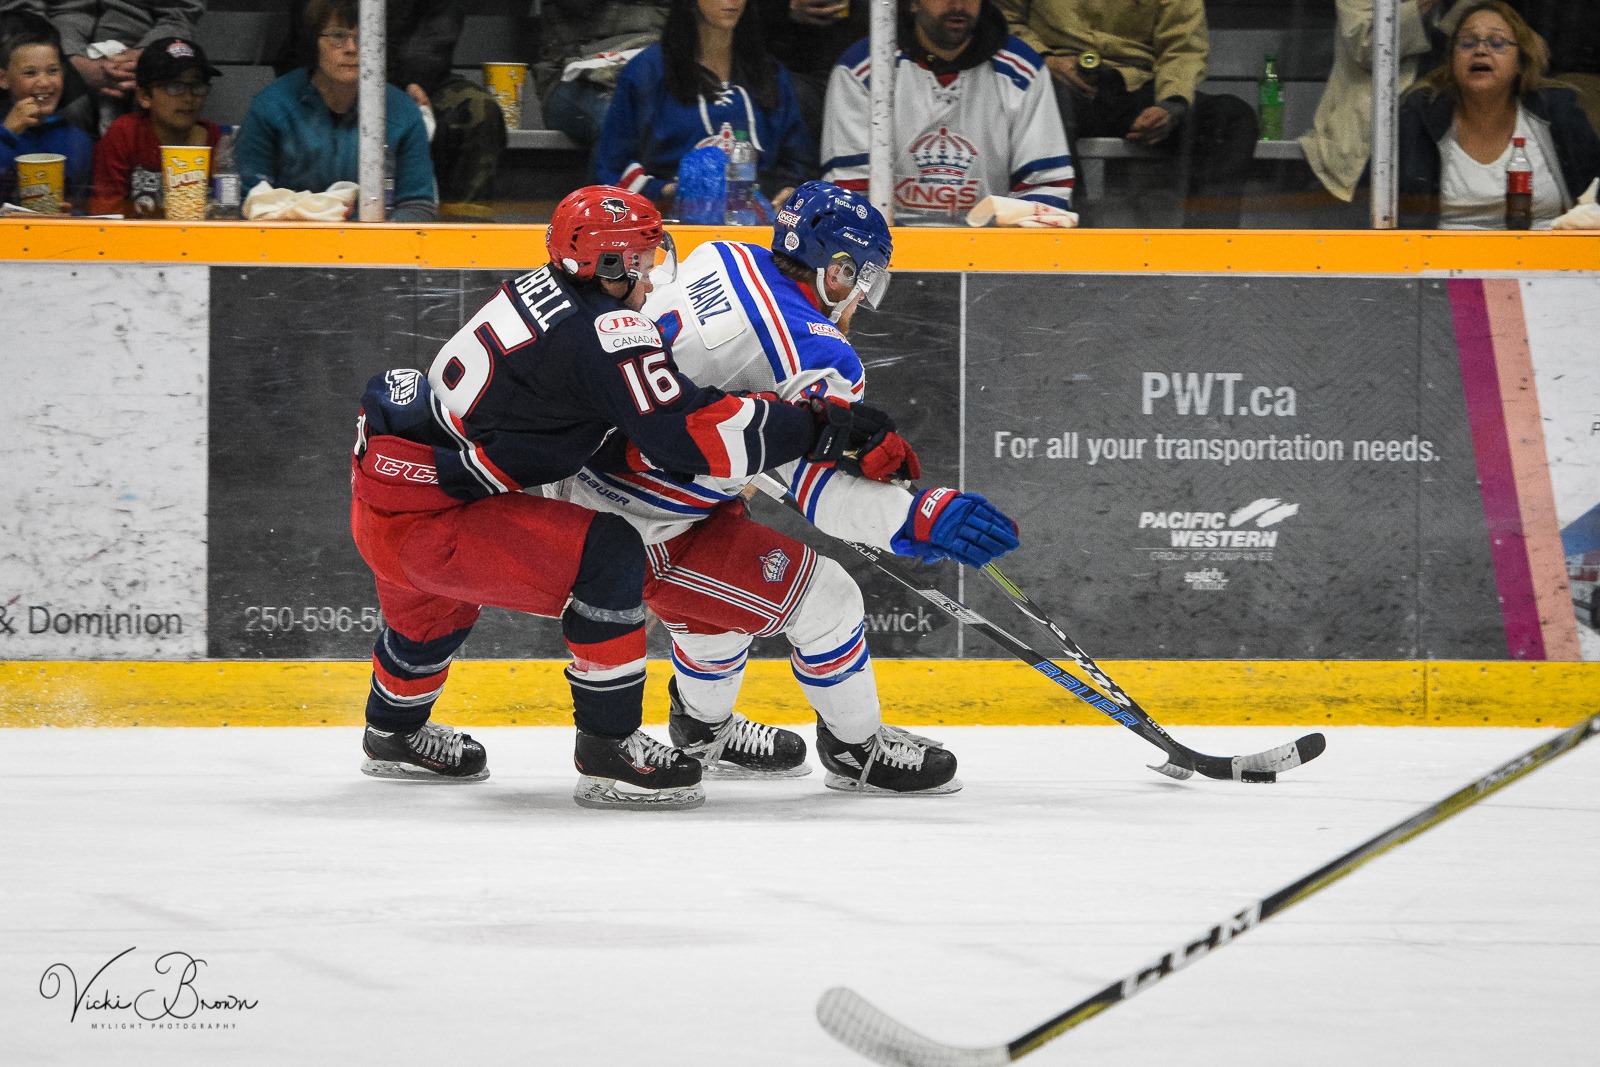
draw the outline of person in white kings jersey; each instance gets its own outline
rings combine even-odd
[[[883,724],[865,632],[862,593],[841,565],[748,517],[741,495],[751,479],[694,476],[662,469],[620,437],[560,490],[575,503],[626,517],[641,533],[649,560],[644,600],[669,629],[674,647],[669,727],[674,742],[704,761],[708,777],[793,776],[810,772],[799,735],[752,721],[733,711],[752,637],[782,634],[793,644],[792,669],[817,717],[817,751],[832,789],[895,793],[947,793],[959,789],[954,755],[934,742]],[[846,335],[860,303],[876,308],[887,286],[892,239],[881,214],[861,195],[815,180],[802,185],[777,212],[772,248],[722,241],[704,244],[685,260],[676,282],[657,288],[645,305],[687,375],[725,390],[858,402],[866,386],[862,364]],[[978,567],[1019,546],[1016,525],[983,497],[944,487],[914,491],[871,478],[916,478],[921,470],[913,452],[900,458],[879,449],[872,470],[795,461],[776,470],[810,521],[830,533],[931,562],[947,558]]]

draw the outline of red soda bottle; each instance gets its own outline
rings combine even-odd
[[[1532,166],[1525,149],[1525,137],[1513,137],[1513,147],[1506,174],[1505,227],[1509,230],[1530,230],[1532,225]]]

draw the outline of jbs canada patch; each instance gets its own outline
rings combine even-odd
[[[608,312],[598,317],[594,322],[597,336],[603,348],[608,351],[617,351],[640,346],[650,346],[660,348],[662,344],[657,326],[649,317],[637,312]]]

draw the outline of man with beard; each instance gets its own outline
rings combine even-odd
[[[911,0],[902,8],[894,73],[895,155],[895,222],[957,225],[980,199],[993,194],[1034,201],[1064,210],[1069,209],[1075,173],[1042,58],[1031,48],[1008,32],[1003,15],[989,0]],[[822,142],[825,178],[843,188],[863,192],[867,189],[869,126],[870,41],[864,39],[847,50],[834,68],[828,90]]]

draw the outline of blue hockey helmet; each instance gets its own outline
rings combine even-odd
[[[874,309],[878,307],[888,287],[893,236],[883,216],[864,195],[815,179],[799,186],[776,213],[772,251],[789,257],[816,271],[818,295],[828,303],[822,279],[828,267],[838,265],[837,281],[861,292],[861,299]],[[836,321],[851,300],[847,298],[831,307]]]

